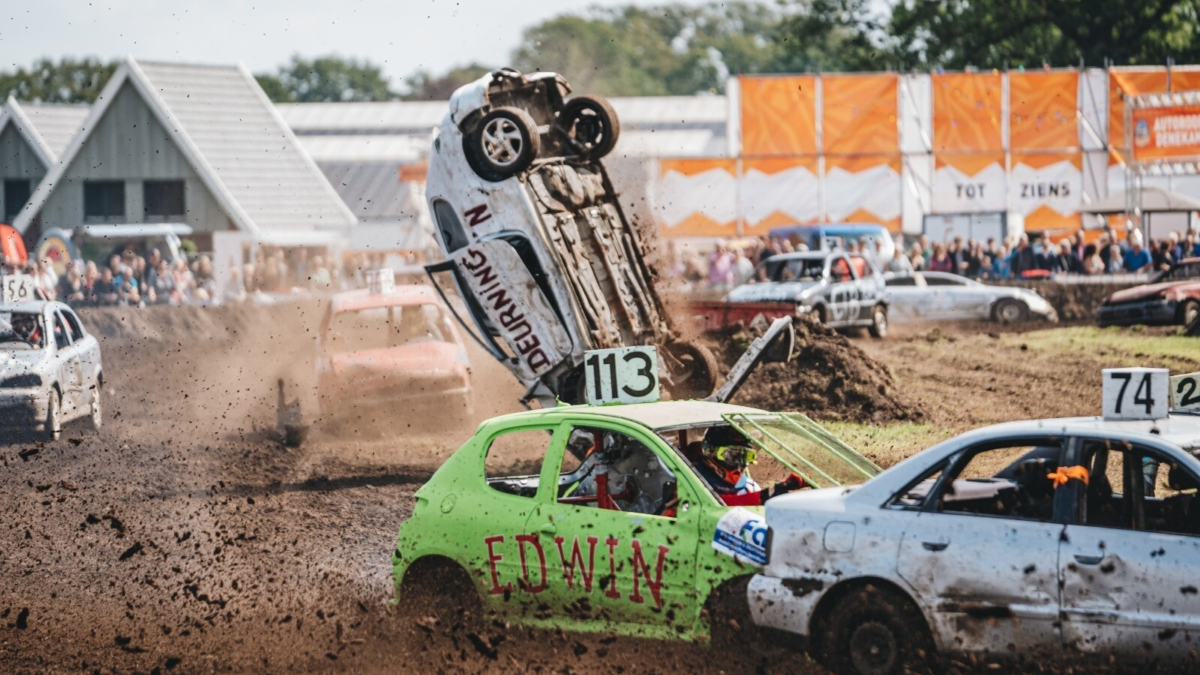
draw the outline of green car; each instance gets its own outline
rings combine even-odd
[[[413,515],[401,525],[392,561],[396,600],[402,611],[422,597],[442,607],[455,603],[482,610],[487,617],[529,626],[704,641],[710,634],[705,608],[722,589],[735,588],[756,571],[754,556],[768,530],[751,516],[762,508],[728,508],[692,466],[707,428],[732,424],[767,454],[751,469],[762,486],[794,470],[813,488],[864,482],[880,469],[803,415],[774,413],[734,405],[702,401],[669,401],[629,405],[569,406],[511,414],[489,420],[418,490]],[[719,532],[735,519],[733,534]]]

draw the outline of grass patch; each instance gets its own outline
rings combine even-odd
[[[821,424],[846,443],[885,469],[898,462],[912,455],[954,435],[956,433],[930,424],[911,423],[907,422],[885,425],[844,422],[826,421]]]
[[[1189,371],[1200,367],[1200,340],[1182,335],[1178,330],[1140,327],[1123,328],[1119,327],[1101,328],[1086,326],[1078,326],[1037,331],[1002,337],[1004,346],[1019,348],[1023,345],[1030,350],[1045,351],[1082,356],[1092,356],[1105,361],[1119,360],[1130,366],[1147,366],[1159,363],[1173,369]]]

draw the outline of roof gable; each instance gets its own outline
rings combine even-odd
[[[236,227],[244,232],[277,231],[290,232],[346,228],[356,220],[289,129],[248,71],[242,65],[221,67],[136,62],[131,57],[117,69],[77,134],[12,225],[23,233],[89,139],[126,81],[135,89]]]
[[[11,126],[18,132],[34,152],[45,169],[49,170],[57,161],[57,154],[50,147],[29,118],[19,102],[10,96],[5,103],[3,111],[0,115],[0,134]]]

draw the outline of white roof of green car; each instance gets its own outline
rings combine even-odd
[[[743,406],[698,400],[683,400],[635,404],[594,406],[583,405],[563,406],[553,409],[533,410],[509,415],[500,419],[512,419],[521,417],[564,416],[595,416],[608,417],[636,423],[656,431],[679,428],[708,423],[722,423],[724,414],[766,414],[761,410]]]

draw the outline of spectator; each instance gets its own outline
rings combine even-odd
[[[716,289],[729,288],[734,282],[734,257],[721,241],[714,246],[714,250],[710,255],[708,260],[709,266],[709,285]]]
[[[753,279],[755,269],[755,265],[746,255],[744,249],[738,249],[735,254],[734,269],[734,284],[739,285],[751,282]]]
[[[329,289],[332,285],[332,279],[329,270],[324,266],[324,262],[322,256],[314,256],[309,267],[309,276],[307,280],[309,287],[317,291],[324,291]]]
[[[1175,257],[1174,251],[1176,247],[1174,239],[1166,239],[1159,242],[1159,246],[1155,247],[1151,254],[1152,260],[1152,270],[1158,272],[1170,270],[1174,263]]]
[[[914,267],[911,261],[905,254],[902,247],[897,247],[891,260],[886,263],[886,271],[892,272],[898,275],[911,275],[914,271]]]
[[[181,302],[187,303],[192,297],[193,292],[196,286],[194,277],[187,264],[186,260],[182,259],[178,259],[173,266],[172,272],[175,287],[181,298]]]
[[[150,276],[152,280],[147,292],[149,302],[157,304],[180,304],[181,299],[177,291],[174,277],[170,271],[168,263],[160,258],[157,267]]]
[[[933,253],[932,257],[929,261],[928,267],[929,271],[954,272],[954,262],[948,252],[946,245],[940,242],[933,245]]]
[[[100,276],[100,273],[94,261],[88,261],[85,265],[83,278],[84,282],[85,296],[84,302],[91,304],[95,304],[95,299],[93,291],[95,285]]]
[[[1153,267],[1153,260],[1151,254],[1143,248],[1140,236],[1135,237],[1131,234],[1130,239],[1132,240],[1130,250],[1124,255],[1123,266],[1126,271],[1135,273],[1147,271]]]
[[[60,278],[59,287],[57,291],[57,298],[61,301],[76,305],[85,302],[87,298],[87,290],[82,276],[76,266],[72,264],[68,266],[67,273]]]
[[[193,273],[197,289],[204,289],[208,298],[212,298],[216,290],[216,283],[214,277],[214,272],[211,260],[207,255],[200,255],[194,264]]]
[[[93,286],[92,291],[91,302],[96,305],[101,306],[113,306],[118,304],[120,299],[117,287],[111,266],[106,266],[103,270]]]
[[[47,299],[52,300],[56,299],[58,279],[49,260],[43,259],[30,264],[32,270],[31,275],[33,279],[34,286],[41,289]]]
[[[1011,261],[1009,248],[1005,245],[1000,245],[992,259],[991,272],[993,279],[1002,280],[1008,279],[1011,275],[1010,261]]]
[[[1052,272],[1055,274],[1078,274],[1082,272],[1082,264],[1074,255],[1070,240],[1064,240],[1059,243],[1057,255],[1052,260]]]
[[[1036,256],[1031,246],[1027,235],[1021,234],[1018,239],[1016,247],[1011,254],[1009,261],[1010,273],[1013,278],[1021,278],[1023,274],[1032,270],[1038,269]]]
[[[1099,250],[1097,246],[1093,244],[1089,244],[1085,246],[1083,255],[1082,270],[1084,274],[1091,275],[1097,275],[1104,274],[1106,270],[1105,263],[1099,254]]]
[[[1112,243],[1107,246],[1108,255],[1105,267],[1105,272],[1109,274],[1115,274],[1121,272],[1124,268],[1124,263],[1123,258],[1119,244]]]

